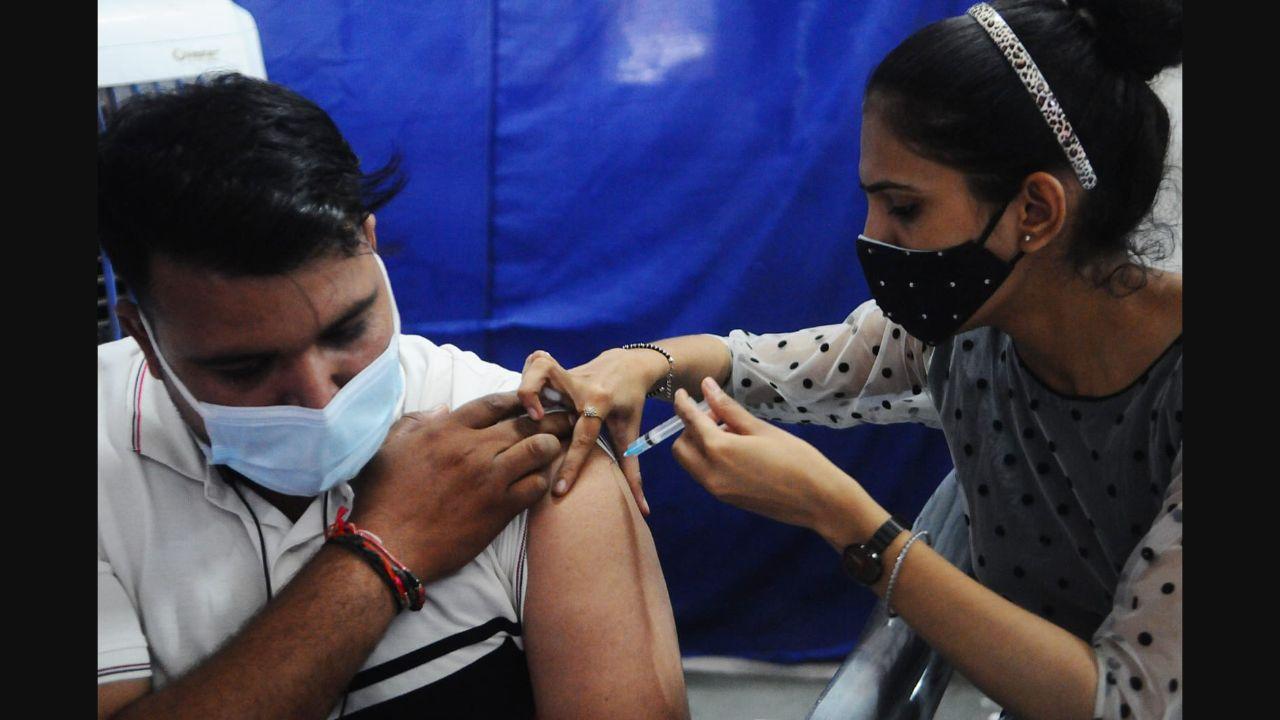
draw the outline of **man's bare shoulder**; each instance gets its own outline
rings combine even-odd
[[[672,609],[650,531],[617,464],[602,448],[595,448],[571,490],[565,497],[547,496],[529,512],[528,597],[525,607],[525,643],[539,717],[686,718],[688,709]]]

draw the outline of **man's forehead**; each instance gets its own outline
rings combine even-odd
[[[152,259],[149,296],[163,330],[157,330],[188,346],[220,349],[230,344],[257,349],[300,341],[317,333],[369,297],[378,293],[381,277],[371,252],[350,256],[325,255],[294,270],[276,275],[229,275],[159,256]]]

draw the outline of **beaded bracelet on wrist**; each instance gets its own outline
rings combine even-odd
[[[647,393],[647,397],[659,397],[669,401],[674,401],[674,369],[675,361],[673,356],[661,347],[651,343],[632,343],[622,346],[622,350],[637,349],[647,349],[655,351],[663,355],[668,362],[668,371],[665,379],[665,383],[660,391],[658,383]]]

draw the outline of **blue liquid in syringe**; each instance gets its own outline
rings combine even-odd
[[[669,437],[681,431],[686,426],[679,416],[675,416],[662,423],[632,442],[624,452],[624,457],[631,457],[636,456],[648,450]],[[707,412],[710,408],[705,400],[696,405],[699,412]]]

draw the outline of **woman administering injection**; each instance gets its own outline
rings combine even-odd
[[[965,15],[928,25],[895,48],[872,73],[865,92],[859,171],[870,209],[856,251],[873,298],[836,324],[784,334],[682,337],[609,351],[568,372],[542,351],[526,362],[520,395],[535,417],[542,411],[536,395],[547,383],[567,394],[582,412],[556,493],[564,492],[603,424],[621,448],[638,437],[646,392],[672,399],[687,428],[671,449],[683,466],[718,499],[814,530],[845,555],[850,570],[985,693],[1020,717],[1181,717],[1182,278],[1146,264],[1140,222],[1150,213],[1164,170],[1170,117],[1147,82],[1161,69],[1181,62],[1181,2],[1023,0],[976,5]],[[862,423],[921,422],[944,430],[966,499],[975,579],[953,566],[898,523],[851,477],[808,444],[766,420],[848,427]],[[622,467],[646,513],[636,457]],[[688,393],[705,396],[712,418],[697,411]]]

